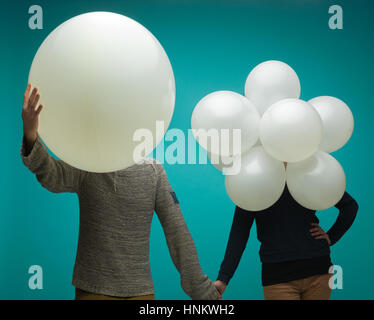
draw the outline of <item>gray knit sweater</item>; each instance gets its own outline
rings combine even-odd
[[[195,246],[185,222],[176,197],[170,185],[163,166],[151,158],[140,164],[136,164],[126,169],[108,173],[91,173],[73,167],[61,160],[57,160],[52,157],[38,135],[38,137],[30,153],[26,154],[24,136],[21,147],[22,162],[35,174],[37,179],[43,187],[54,193],[67,192],[77,193],[79,199],[80,213],[79,236],[77,252],[73,275],[73,285],[89,292],[107,295],[124,297],[146,295],[154,293],[149,260],[149,243],[152,218],[155,210],[163,228],[172,260],[180,274],[182,289],[193,299],[216,299],[219,293],[207,276],[203,275],[199,262]]]

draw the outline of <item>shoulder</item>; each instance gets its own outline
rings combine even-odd
[[[136,163],[137,164],[149,164],[153,165],[152,164],[156,165],[157,164],[162,164],[159,161],[153,158],[145,158]]]
[[[132,166],[130,168],[134,169],[143,167],[152,168],[157,175],[159,175],[165,172],[165,170],[163,166],[158,160],[151,158],[145,158],[140,161],[139,161]]]

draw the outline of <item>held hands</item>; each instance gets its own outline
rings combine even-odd
[[[222,295],[224,292],[226,288],[227,284],[220,280],[216,280],[218,281],[213,282],[214,285],[218,291],[220,295],[218,298],[218,299],[222,299]]]
[[[28,84],[26,90],[24,94],[23,103],[22,115],[23,123],[23,129],[26,139],[30,142],[35,142],[37,137],[38,125],[38,118],[41,111],[43,107],[40,103],[38,107],[38,102],[40,98],[40,94],[38,93],[38,89],[36,86],[32,91],[30,96],[31,84]]]
[[[330,246],[331,245],[331,241],[327,233],[320,227],[318,223],[311,223],[312,226],[310,230],[311,236],[315,238],[316,239],[326,239],[326,240]],[[213,282],[214,285],[218,291],[220,295],[218,298],[218,299],[222,299],[222,296],[225,290],[226,290],[227,284],[224,282],[220,280],[216,280],[218,281]]]
[[[331,245],[331,241],[328,235],[319,225],[320,224],[315,223],[311,223],[312,227],[313,226],[309,231],[311,232],[311,236],[315,238],[316,239],[326,239],[327,243],[328,241],[329,246]]]

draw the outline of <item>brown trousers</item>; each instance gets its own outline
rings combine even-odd
[[[331,289],[329,285],[329,280],[332,274],[323,274],[309,277],[304,279],[296,280],[284,283],[266,286],[263,287],[264,296],[265,300],[329,300],[331,293]]]
[[[98,294],[87,292],[76,287],[75,292],[75,300],[155,300],[155,296],[153,294],[141,296],[129,297],[120,297],[110,296]]]

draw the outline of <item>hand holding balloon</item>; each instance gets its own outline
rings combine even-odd
[[[26,151],[28,154],[37,138],[39,122],[39,115],[43,107],[42,103],[38,105],[38,102],[40,98],[40,94],[38,92],[38,88],[35,87],[32,91],[30,96],[31,84],[28,84],[26,90],[24,94],[22,111],[23,127],[23,131],[25,136],[26,142]]]

